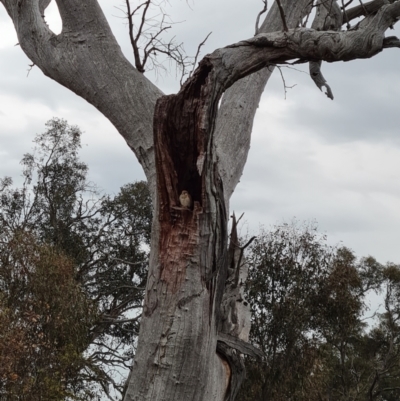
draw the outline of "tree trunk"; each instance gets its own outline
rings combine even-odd
[[[222,400],[228,388],[231,369],[225,355],[216,352],[220,319],[220,307],[228,270],[227,237],[227,219],[222,181],[219,176],[213,143],[213,134],[218,102],[222,93],[212,76],[214,67],[206,61],[178,95],[163,97],[157,102],[154,121],[154,135],[158,201],[156,206],[158,218],[154,226],[158,233],[152,241],[152,262],[141,325],[141,333],[132,373],[134,380],[125,395],[125,400]],[[179,196],[184,189],[189,192],[193,204],[189,207],[180,205]]]
[[[151,400],[234,400],[244,375],[244,370],[239,353],[257,354],[256,350],[241,340],[241,333],[247,329],[229,317],[237,314],[237,303],[241,298],[239,287],[233,283],[229,273],[229,266],[234,270],[240,268],[235,263],[234,253],[228,257],[227,212],[224,180],[220,173],[219,159],[215,146],[215,124],[219,101],[224,91],[241,78],[270,64],[295,57],[308,58],[303,52],[310,54],[311,61],[325,59],[332,61],[338,58],[356,57],[370,57],[382,49],[384,39],[376,37],[376,30],[369,44],[350,50],[347,37],[340,32],[324,32],[312,31],[313,43],[310,49],[311,30],[300,28],[286,33],[265,34],[214,52],[203,59],[195,73],[177,95],[163,97],[157,101],[154,122],[154,137],[157,178],[157,200],[150,270],[137,352],[130,382],[124,400],[128,401]],[[192,196],[193,204],[189,209],[180,204],[179,195],[184,189]],[[258,51],[265,46],[269,51]],[[358,32],[361,38],[367,34]]]
[[[156,104],[154,123],[154,137],[157,178],[157,201],[153,231],[151,261],[137,352],[124,400],[234,400],[245,374],[240,352],[260,357],[258,351],[246,343],[250,327],[249,309],[244,304],[243,290],[231,277],[239,274],[238,257],[238,242],[235,223],[233,227],[230,251],[228,255],[227,204],[233,189],[225,194],[223,182],[232,177],[235,170],[242,171],[246,157],[236,158],[238,166],[229,167],[230,175],[220,176],[228,170],[218,162],[229,163],[233,158],[219,159],[214,143],[216,134],[220,139],[229,131],[232,142],[245,136],[233,134],[232,126],[221,117],[218,121],[225,129],[215,128],[219,101],[226,87],[217,81],[213,64],[206,60],[201,63],[194,77],[184,85],[179,94],[162,97]],[[250,136],[253,117],[264,87],[272,71],[272,66],[264,72],[250,77],[245,84],[250,104],[233,114],[236,123],[241,117],[247,119],[242,126],[244,133]],[[291,27],[297,25],[309,2],[302,0],[290,13],[288,21]],[[267,31],[278,29],[283,23],[276,18],[278,11],[275,5],[261,29]],[[231,93],[225,96],[222,109],[232,106],[239,98],[234,93],[246,91],[239,81]],[[184,189],[188,191],[192,199],[192,208],[181,207],[178,197]],[[249,147],[228,145],[232,149],[241,149],[241,153],[247,155]]]

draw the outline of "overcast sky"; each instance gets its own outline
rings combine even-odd
[[[400,263],[400,115],[398,103],[400,96],[400,51],[395,49],[390,49],[370,60],[362,60],[348,63],[324,64],[323,71],[334,92],[335,100],[331,101],[314,86],[304,67],[300,67],[303,71],[283,69],[286,84],[294,87],[285,94],[279,73],[275,72],[268,85],[261,101],[256,118],[248,162],[241,181],[232,200],[232,207],[238,214],[245,212],[243,232],[257,233],[260,224],[266,226],[292,220],[316,220],[321,232],[326,233],[332,245],[341,241],[361,256],[373,255],[382,263],[389,261]],[[45,131],[45,122],[54,117],[64,118],[71,124],[76,124],[84,131],[82,157],[90,169],[90,178],[107,192],[117,192],[122,184],[145,178],[134,156],[116,130],[94,107],[43,75],[37,67],[33,68],[27,77],[30,62],[19,47],[11,21],[0,5],[0,177],[7,175],[18,181],[21,171],[19,163],[24,153],[31,151],[34,134]],[[209,32],[213,32],[204,49],[203,54],[253,35],[255,18],[262,5],[261,0],[200,0],[196,1],[171,0],[167,12],[178,24],[174,25],[173,32],[177,41],[184,42],[187,54],[195,54],[198,45]],[[121,5],[122,1],[102,0],[101,5],[126,56],[132,59],[127,30],[121,11],[114,7]],[[173,69],[170,75],[155,79],[154,73],[147,75],[166,93],[176,92],[179,86]],[[54,3],[46,13],[46,18],[53,30],[61,29],[57,19],[57,10]]]

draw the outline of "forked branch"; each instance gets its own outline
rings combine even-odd
[[[188,67],[192,64],[191,60],[185,53],[182,43],[177,43],[174,38],[168,40],[164,40],[163,36],[172,26],[174,22],[170,20],[162,7],[163,0],[159,4],[154,0],[147,0],[132,9],[130,0],[125,0],[126,8],[125,14],[128,21],[129,33],[130,40],[134,56],[135,66],[139,72],[144,73],[146,70],[146,66],[151,70],[160,68],[164,69],[163,62],[157,59],[157,55],[165,55],[167,59],[172,59],[182,72],[182,77],[186,75]]]

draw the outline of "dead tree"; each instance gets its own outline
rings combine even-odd
[[[328,95],[332,93],[320,71],[321,62],[347,61],[360,58],[369,58],[389,47],[400,47],[400,40],[395,37],[385,37],[385,32],[400,18],[400,0],[375,0],[344,10],[342,2],[331,0],[276,0],[254,37],[217,50],[203,58],[195,72],[176,95],[165,96],[125,59],[96,0],[56,0],[63,23],[63,31],[58,35],[54,34],[44,22],[43,13],[50,0],[0,0],[14,23],[21,47],[30,59],[48,76],[90,102],[113,123],[141,163],[151,187],[155,209],[152,234],[151,258],[137,353],[124,399],[139,401],[233,400],[244,374],[240,354],[257,355],[258,351],[246,342],[246,308],[239,308],[241,297],[231,270],[241,268],[233,242],[229,248],[227,227],[229,200],[242,173],[248,152],[253,119],[262,92],[275,65],[310,62],[311,74],[319,88],[325,87]],[[304,22],[313,6],[318,7],[312,28],[304,27]],[[184,189],[191,195],[192,202],[182,205],[178,197]],[[350,25],[356,17],[364,18],[354,26]],[[341,30],[344,21],[347,30]]]

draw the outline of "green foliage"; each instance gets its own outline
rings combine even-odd
[[[31,302],[37,305],[49,305],[46,316],[50,316],[54,325],[37,326],[37,331],[62,335],[65,343],[64,352],[56,354],[65,366],[70,365],[70,384],[71,394],[79,395],[83,388],[91,382],[96,383],[107,393],[110,382],[119,387],[112,374],[118,366],[125,368],[130,365],[133,354],[131,346],[137,334],[146,275],[152,213],[150,195],[146,184],[142,182],[125,185],[115,197],[102,195],[87,179],[88,166],[79,159],[80,140],[81,134],[78,128],[69,126],[64,120],[53,119],[47,123],[47,130],[35,139],[34,153],[24,155],[22,162],[24,182],[21,188],[13,188],[11,179],[7,177],[0,181],[0,273],[1,299],[5,306],[2,318],[9,322],[16,320],[23,322],[24,316],[16,314],[17,303],[13,299],[22,299],[29,294]],[[29,258],[30,271],[19,271],[19,263],[11,253],[13,243],[28,235],[35,247],[21,249],[18,254],[20,259]],[[62,264],[54,263],[47,265],[39,258],[45,258],[45,250],[53,252],[55,260],[62,257],[69,261],[70,271],[62,273]],[[39,354],[49,356],[59,344],[59,340],[51,339],[47,348],[41,345]],[[75,294],[68,286],[68,291],[58,282],[63,273],[79,291]],[[49,370],[42,370],[41,383],[54,383]],[[32,360],[25,374],[36,376],[32,373],[42,362]],[[65,326],[55,326],[57,321],[68,322]],[[126,344],[130,344],[129,351],[124,350]],[[45,274],[42,268],[45,264],[47,269]]]
[[[317,339],[315,313],[315,300],[319,296],[321,284],[328,277],[334,251],[325,243],[325,238],[318,234],[315,227],[305,227],[299,230],[296,226],[282,225],[269,232],[263,232],[252,245],[249,257],[250,266],[247,287],[248,297],[252,310],[252,318],[251,341],[261,348],[266,356],[263,365],[249,361],[247,367],[249,379],[241,391],[240,400],[257,400],[272,399],[277,401],[300,397],[306,385],[305,380],[311,373],[317,353]]]
[[[79,159],[80,131],[55,118],[47,124],[48,130],[35,138],[35,152],[25,155],[22,161],[24,184],[16,189],[8,176],[0,181],[0,400],[96,400],[100,391],[108,395],[110,383],[121,389],[113,374],[116,367],[125,368],[130,365],[133,355],[132,345],[138,332],[146,275],[151,226],[152,209],[148,187],[142,182],[125,185],[115,197],[103,195],[87,180],[88,166]],[[251,341],[266,354],[262,361],[246,360],[248,377],[238,397],[239,401],[365,401],[397,401],[400,397],[400,266],[392,264],[383,266],[370,256],[358,260],[349,248],[331,248],[313,225],[300,226],[296,223],[276,227],[270,232],[264,231],[253,243],[247,255],[250,267],[246,290],[252,311]],[[375,327],[365,325],[366,297],[372,291],[383,293],[385,312],[377,316]]]
[[[54,247],[38,244],[32,235],[26,232],[16,232],[14,237],[8,243],[8,247],[1,252],[0,275],[1,300],[0,305],[0,353],[2,362],[0,366],[0,398],[6,400],[62,400],[68,397],[87,400],[92,398],[89,385],[85,390],[82,385],[78,390],[77,385],[85,380],[83,369],[89,367],[91,362],[83,356],[91,341],[89,329],[97,319],[97,308],[86,296],[74,277],[74,266],[70,259],[59,253]]]
[[[251,341],[264,351],[265,356],[262,362],[246,359],[248,377],[237,400],[312,401],[362,401],[366,400],[392,401],[400,399],[400,267],[392,264],[383,266],[370,256],[359,260],[348,248],[332,248],[327,245],[325,237],[318,234],[315,226],[299,226],[295,223],[276,227],[272,232],[263,232],[251,247],[248,257],[250,266],[247,287],[248,299],[252,306],[252,318]],[[385,293],[385,313],[379,315],[374,327],[365,325],[366,298],[370,291]]]

